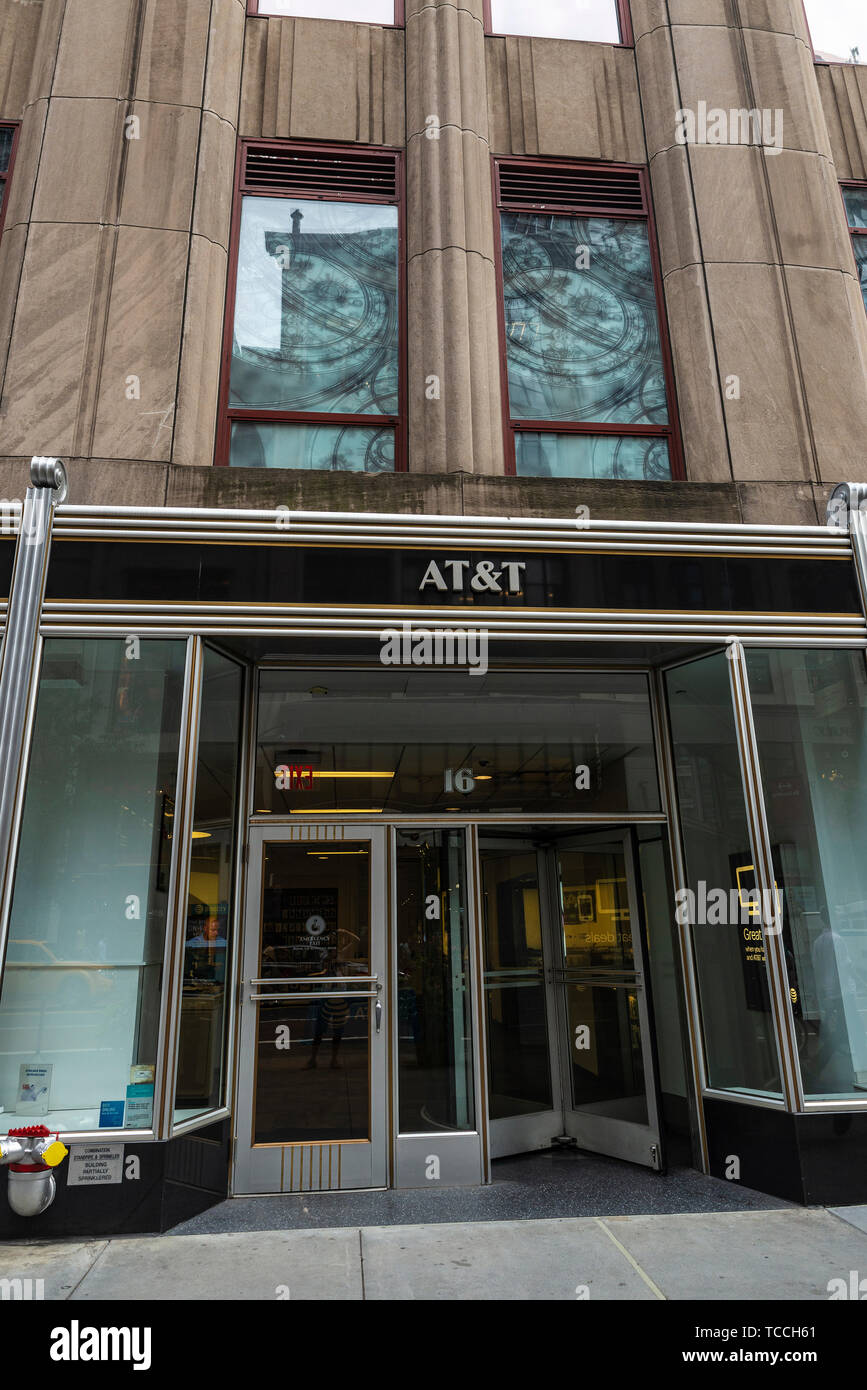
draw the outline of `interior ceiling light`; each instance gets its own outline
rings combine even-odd
[[[349,778],[360,779],[391,779],[395,775],[393,771],[321,771],[313,768],[312,774],[313,778],[345,779]]]
[[[323,852],[318,850],[314,851],[307,851],[308,856],[322,859],[339,856],[356,856],[360,855],[367,856],[369,852],[363,849],[349,851],[345,850]]]
[[[327,808],[305,809],[290,808],[289,815],[314,815],[319,817],[323,816],[344,815],[377,815],[382,814],[384,808]]]

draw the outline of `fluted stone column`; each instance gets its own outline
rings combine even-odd
[[[460,7],[445,0],[407,0],[406,29],[407,101],[407,208],[409,343],[408,376],[409,426],[409,467],[411,471],[502,473],[503,453],[491,173],[487,107],[482,0],[464,0]]]
[[[243,0],[45,0],[9,204],[9,223],[24,243],[24,258],[0,408],[4,454],[53,453],[67,458],[99,460],[99,500],[160,501],[161,471],[140,467],[144,462],[169,463],[175,453],[204,464],[211,461],[220,349],[208,297],[223,301],[244,19]],[[190,345],[181,368],[182,334]]]
[[[690,478],[707,481],[801,479],[806,483],[841,477],[862,448],[867,426],[867,329],[800,0],[632,0],[636,55]],[[677,143],[677,111],[708,111],[755,110],[766,113],[768,137],[781,145],[777,153],[744,143]]]
[[[0,120],[22,122],[19,134],[14,183],[7,191],[5,227],[0,246],[0,402],[25,247],[27,230],[26,199],[16,196],[29,181],[32,196],[33,167],[44,122],[44,111],[28,101],[31,76],[36,57],[44,11],[42,4],[21,5],[20,0],[0,0]]]

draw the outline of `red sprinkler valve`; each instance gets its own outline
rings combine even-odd
[[[53,1168],[59,1165],[69,1152],[56,1135],[51,1140],[51,1132],[44,1124],[12,1128],[6,1136],[0,1136],[0,1164],[9,1166],[10,1172],[8,1189],[9,1203],[18,1215],[38,1215],[53,1203],[56,1190]]]

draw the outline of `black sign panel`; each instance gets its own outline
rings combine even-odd
[[[670,611],[859,615],[861,608],[852,560],[642,554],[513,552],[276,545],[54,540],[47,585],[47,598],[55,600],[363,606],[455,607],[464,611],[475,608]]]

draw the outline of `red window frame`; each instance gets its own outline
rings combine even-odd
[[[629,0],[613,0],[616,9],[620,33],[620,42],[615,46],[634,47],[634,34],[632,26]],[[503,31],[495,30],[492,23],[491,0],[483,0],[485,34],[491,36],[510,36]],[[566,39],[567,42],[600,42],[593,40],[572,40]],[[255,4],[255,0],[250,1]]]
[[[584,162],[565,159],[522,159],[511,156],[492,156],[492,165],[495,223],[494,227],[502,400],[506,475],[517,476],[515,434],[521,432],[652,438],[667,438],[672,480],[684,480],[686,476],[677,402],[676,388],[661,270],[647,168],[634,165]],[[549,215],[597,216],[644,221],[647,225],[653,281],[656,299],[660,342],[669,419],[667,425],[633,425],[555,420],[513,420],[510,411],[501,226],[500,214],[504,210],[524,213],[536,211]],[[502,198],[500,188],[500,162],[525,164],[529,168],[615,173],[626,171],[639,175],[643,206],[641,212],[626,211],[617,207],[557,206],[541,203],[534,205],[511,202]]]
[[[8,190],[14,168],[21,123],[9,121],[0,121],[0,128],[5,130],[12,129],[13,133],[9,162],[6,170],[0,173],[0,188],[2,188],[2,199],[0,199],[0,235],[2,235],[8,203]]]
[[[395,16],[393,25],[377,24],[373,21],[336,20],[331,22],[356,23],[372,24],[376,27],[403,27],[405,23],[405,0],[394,0],[394,10]],[[247,0],[247,15],[256,16],[267,18],[294,18],[290,15],[274,15],[260,14],[259,7],[260,0]],[[306,18],[303,16],[296,16],[300,18]]]
[[[240,139],[237,149],[223,337],[223,346],[215,461],[216,466],[230,466],[231,426],[234,419],[256,423],[330,423],[392,428],[395,434],[395,473],[407,471],[407,334],[405,204],[405,169],[404,150],[391,147],[330,142]],[[246,197],[283,198],[289,200],[362,203],[396,206],[398,211],[398,415],[349,414],[245,409],[230,406],[229,400],[235,301],[238,275],[242,205]],[[395,165],[396,196],[305,190],[300,184],[289,191],[256,186],[248,189],[244,184],[245,152],[250,145],[258,149],[295,150],[310,155],[362,150],[369,156],[380,155]]]
[[[859,180],[841,180],[840,184],[841,190],[841,199],[843,202],[844,213],[851,239],[858,236],[867,238],[867,228],[857,227],[853,227],[849,222],[848,210],[842,193],[842,189],[847,188],[857,188],[867,193],[867,181]],[[857,260],[855,263],[856,274],[859,274]],[[867,310],[867,304],[864,309]]]

